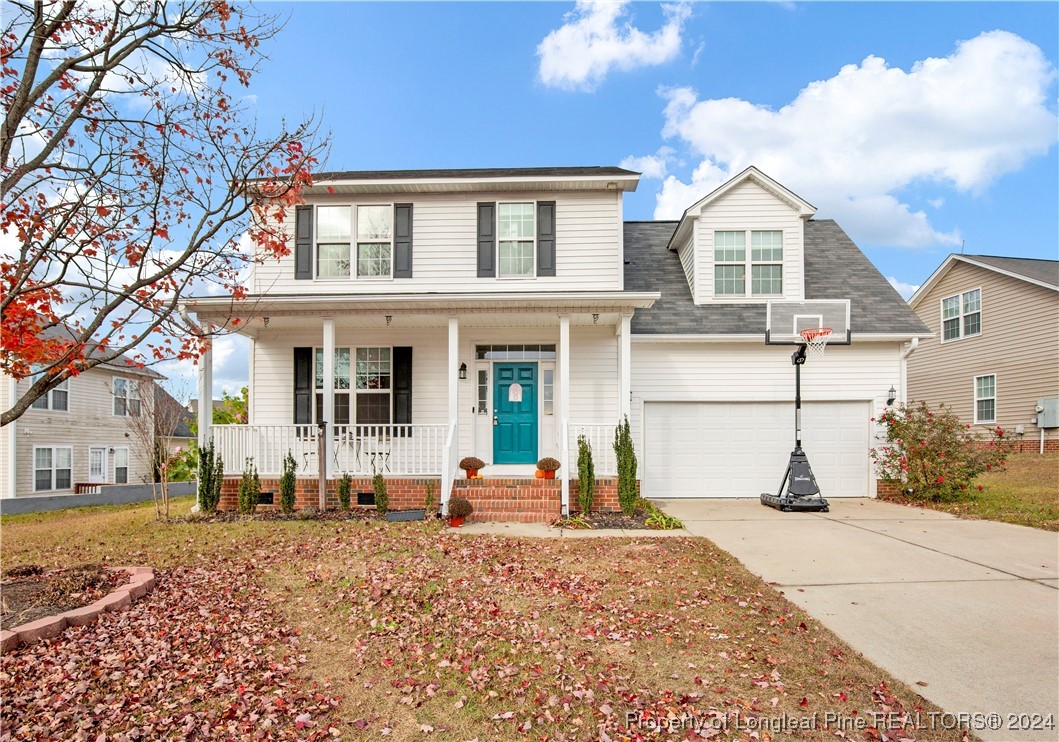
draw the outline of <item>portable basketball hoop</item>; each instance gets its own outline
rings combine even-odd
[[[832,328],[822,327],[817,327],[803,330],[799,333],[804,341],[804,343],[810,355],[815,358],[822,357],[824,353],[826,346],[832,335]]]

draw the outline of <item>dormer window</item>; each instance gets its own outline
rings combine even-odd
[[[783,294],[783,234],[782,230],[724,230],[714,232],[714,295],[718,297],[759,297],[778,296]],[[747,279],[748,273],[750,278],[749,295],[747,291]],[[749,241],[751,250],[746,250]]]

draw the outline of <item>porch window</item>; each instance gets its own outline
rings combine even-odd
[[[117,416],[128,417],[128,416],[137,417],[141,414],[141,403],[139,389],[139,384],[137,380],[114,377],[113,382],[113,414]]]
[[[342,425],[350,424],[350,348],[335,348],[334,365],[334,423]],[[324,420],[323,411],[323,348],[315,348],[315,359],[316,421]]]
[[[391,349],[384,347],[356,348],[356,424],[361,425],[388,425],[391,421],[391,398],[392,382]]]
[[[32,403],[31,408],[40,410],[69,411],[69,378],[62,381],[58,386],[43,395]],[[40,376],[40,374],[33,377],[34,384]]]
[[[477,376],[477,414],[482,415],[489,415],[488,402],[488,370],[479,368]]]
[[[554,360],[556,356],[556,344],[515,344],[513,345],[476,345],[476,360]]]
[[[352,208],[348,206],[319,206],[317,210],[317,278],[345,278],[350,276],[351,258],[351,238]]]
[[[72,485],[72,447],[35,447],[34,452],[34,491],[45,491],[69,489]]]
[[[543,415],[554,415],[554,369],[545,369],[543,372],[542,393]]]
[[[114,458],[114,482],[120,484],[128,483],[129,467],[129,448],[116,448]]]
[[[536,229],[535,208],[533,203],[500,203],[497,210],[499,246],[498,255],[499,277],[533,277],[535,273],[534,265],[536,249]]]
[[[357,206],[357,277],[390,277],[392,264],[393,214],[393,207],[388,205]]]

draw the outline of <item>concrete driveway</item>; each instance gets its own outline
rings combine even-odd
[[[781,513],[752,500],[674,500],[657,502],[667,512],[683,520],[690,534],[708,538],[777,588],[871,660],[950,713],[999,713],[1002,729],[974,728],[983,740],[1059,739],[1059,534],[988,521],[963,520],[947,514],[865,499],[832,499],[830,513]],[[1056,727],[1026,733],[1009,726],[1008,715],[1051,715]]]

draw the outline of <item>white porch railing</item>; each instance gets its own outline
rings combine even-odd
[[[578,437],[584,434],[592,450],[593,460],[596,476],[612,476],[617,474],[616,458],[613,447],[616,423],[570,423],[569,428],[568,442],[569,448],[569,457],[571,469],[571,477],[576,478],[578,454]]]
[[[377,471],[386,475],[439,475],[442,471],[442,455],[448,426],[441,424],[417,425],[333,426],[334,431],[328,449],[335,478],[346,472],[354,476],[370,476]],[[223,460],[225,475],[237,475],[242,472],[247,458],[251,457],[261,476],[280,476],[284,460],[289,450],[294,457],[298,476],[316,478],[319,472],[318,455],[321,431],[317,425],[217,425],[212,428],[214,444]]]

